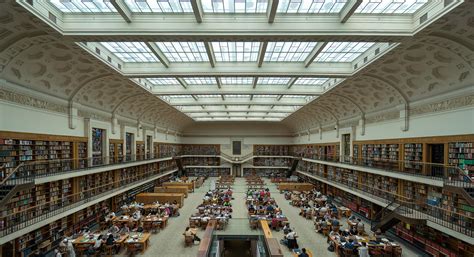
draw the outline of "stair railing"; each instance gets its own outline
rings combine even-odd
[[[14,185],[19,183],[20,182],[32,182],[32,179],[24,178],[15,179],[11,179],[18,171],[22,166],[23,168],[24,163],[20,163],[14,170],[6,175],[0,182],[0,186],[7,185]],[[4,166],[1,168],[5,168]]]
[[[371,230],[374,231],[378,223],[379,224],[381,222],[382,218],[389,214],[391,212],[393,212],[397,210],[401,205],[398,204],[396,200],[395,200],[391,202],[375,215],[371,220]],[[392,211],[391,208],[392,206],[396,206],[394,205],[398,205]]]

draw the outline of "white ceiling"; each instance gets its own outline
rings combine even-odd
[[[89,14],[72,12],[72,6],[80,6],[82,1],[72,1],[65,6],[63,0],[32,7],[51,11],[53,17],[44,18],[40,10],[36,14],[46,23],[26,21],[32,17],[19,6],[2,3],[7,11],[0,28],[2,37],[0,58],[3,78],[46,93],[110,112],[176,129],[189,125],[193,121],[241,120],[258,121],[281,121],[296,131],[332,123],[382,110],[472,84],[472,62],[472,39],[465,28],[471,26],[472,13],[458,14],[472,7],[473,3],[464,3],[445,17],[428,26],[417,23],[421,15],[416,10],[439,13],[444,10],[431,1],[427,4],[413,1],[411,7],[389,5],[384,7],[363,1],[345,22],[341,23],[347,7],[358,1],[325,1],[326,5],[318,7],[313,1],[292,1],[280,1],[273,23],[268,22],[267,7],[271,6],[265,1],[244,1],[244,7],[232,2],[202,1],[200,23],[193,7],[186,6],[188,2],[170,1],[168,7],[154,5],[156,1],[147,1],[152,13],[141,13],[134,1],[118,2],[132,20],[127,22],[127,15],[117,11],[116,5],[106,4],[100,6],[100,14],[90,6],[81,10],[94,10],[94,22],[102,23],[102,29],[115,26],[116,31],[110,36],[110,29],[99,34],[97,25],[88,23]],[[198,24],[205,34],[193,35],[187,32],[163,33],[163,37],[134,30],[130,32],[127,26],[141,26],[170,12],[182,13],[184,22],[177,29],[191,28]],[[220,17],[224,21],[230,17],[240,22],[248,21],[248,26],[263,27],[260,17],[277,29],[268,31],[274,35],[255,35],[235,27],[236,37],[221,36],[215,28],[219,23],[213,22]],[[308,37],[310,30],[302,27],[300,31],[284,33],[281,29],[292,18],[297,23],[300,16],[319,23],[321,19],[335,19],[335,30],[346,30],[337,34],[325,31]],[[363,20],[382,19],[380,26],[385,28],[385,33],[374,33],[375,28],[365,25],[367,35],[352,35]],[[417,26],[401,26],[399,31],[386,29],[391,25],[396,26],[398,21]],[[75,20],[82,16],[82,25]],[[107,25],[100,19],[111,20]],[[206,19],[212,20],[208,29]],[[26,2],[20,1],[25,6],[32,9]],[[156,28],[157,34],[161,33],[162,28]],[[130,33],[140,34],[132,38]],[[461,2],[453,1],[453,6]],[[416,32],[417,36],[407,36]]]

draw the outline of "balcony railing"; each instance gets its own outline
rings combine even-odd
[[[171,166],[160,170],[152,170],[140,174],[131,178],[127,178],[101,185],[93,188],[83,189],[79,192],[74,194],[70,194],[64,197],[55,199],[14,212],[6,215],[2,215],[0,219],[4,224],[0,227],[0,237],[6,236],[19,230],[35,224],[62,213],[90,202],[118,191],[123,190],[123,187],[132,187],[145,181],[176,169],[176,167]],[[8,210],[3,210],[3,213],[8,213]]]
[[[78,172],[95,168],[124,164],[135,163],[148,160],[157,160],[161,158],[167,158],[160,155],[148,154],[144,155],[130,155],[118,157],[97,157],[73,159],[39,160],[41,161],[19,161],[12,163],[15,168],[11,173],[1,173],[6,175],[0,178],[0,182],[3,184],[10,185],[21,184],[29,181],[35,178],[58,175],[73,172],[71,171]]]
[[[409,198],[392,192],[377,188],[372,184],[370,185],[346,179],[334,180],[334,177],[329,177],[316,171],[300,171],[300,172],[343,187],[348,189],[352,192],[356,192],[383,203],[390,204],[391,202],[395,202],[401,206],[396,210],[400,214],[412,218],[421,219],[425,219],[434,223],[461,233],[471,237],[474,236],[474,232],[473,228],[474,222],[474,218],[461,214],[447,210],[437,206],[430,205],[417,199]]]
[[[431,179],[442,180],[446,184],[458,187],[469,188],[474,187],[474,182],[465,171],[456,166],[449,166],[441,164],[410,161],[404,161],[376,158],[357,158],[349,156],[320,155],[312,153],[290,152],[285,152],[283,156],[290,155],[296,157],[300,157],[313,160],[345,164],[362,167],[368,167],[393,172],[397,172],[401,174],[408,174],[414,176],[427,177]],[[275,152],[258,152],[258,154],[262,156],[275,155]]]

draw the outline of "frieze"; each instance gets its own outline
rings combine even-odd
[[[464,96],[452,99],[449,99],[434,103],[427,104],[422,106],[415,107],[410,109],[410,115],[412,116],[423,115],[421,114],[440,112],[452,110],[461,108],[463,107],[474,106],[474,98],[473,94],[468,96]]]
[[[66,113],[67,115],[67,106],[51,103],[47,101],[39,99],[29,96],[23,95],[13,92],[2,89],[0,89],[0,99],[7,101],[12,102],[23,105],[37,108],[60,113]]]

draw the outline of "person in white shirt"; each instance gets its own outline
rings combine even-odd
[[[286,239],[288,240],[288,247],[291,249],[297,248],[297,239],[298,235],[297,235],[296,231],[292,230],[286,235]]]
[[[359,257],[369,257],[369,253],[368,248],[366,242],[362,242],[362,246],[358,247],[358,250],[357,248],[359,255]]]
[[[133,215],[133,219],[138,220],[142,219],[141,218],[141,213],[138,209],[137,211],[135,211]]]

